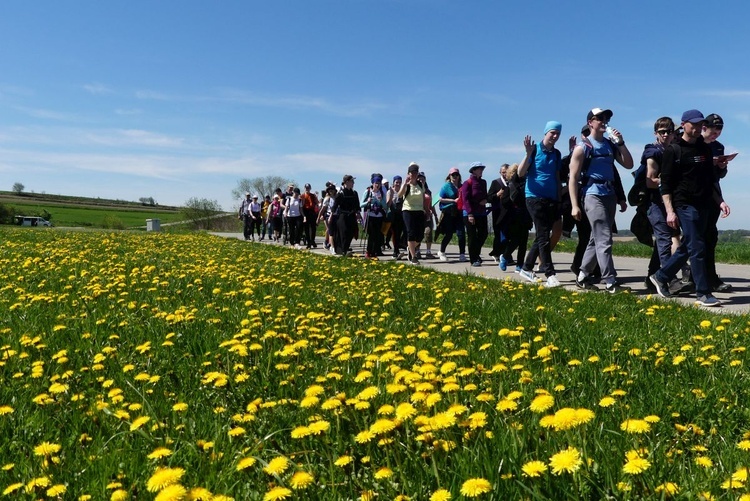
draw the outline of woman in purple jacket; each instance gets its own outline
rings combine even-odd
[[[470,176],[461,187],[461,197],[463,205],[463,212],[468,244],[469,256],[472,267],[481,267],[481,251],[488,234],[486,201],[487,203],[487,183],[482,177],[485,166],[480,162],[474,162],[469,169]]]

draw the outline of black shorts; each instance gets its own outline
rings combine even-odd
[[[426,220],[424,211],[403,211],[402,213],[408,241],[413,241],[420,242],[423,240],[424,236]]]

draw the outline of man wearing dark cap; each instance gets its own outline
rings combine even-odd
[[[716,260],[715,255],[718,242],[718,230],[717,225],[721,212],[717,205],[711,205],[708,228],[706,235],[706,271],[712,291],[723,292],[730,292],[732,287],[721,280],[716,271]],[[717,140],[723,130],[724,123],[722,117],[717,114],[709,114],[706,118],[706,123],[703,127],[702,132],[703,139],[711,148],[714,160],[715,171],[717,178],[717,187],[720,193],[722,192],[718,181],[727,175],[728,160],[719,160],[725,153],[724,145]]]
[[[657,272],[649,277],[661,297],[670,297],[668,285],[689,258],[691,263],[691,269],[696,288],[697,301],[699,305],[712,307],[721,305],[720,301],[713,296],[706,272],[705,253],[705,235],[708,224],[710,205],[717,204],[723,217],[729,216],[730,208],[722,198],[717,186],[717,179],[710,146],[703,139],[702,130],[706,120],[700,111],[694,109],[684,112],[681,119],[683,130],[682,136],[663,151],[661,170],[661,184],[660,189],[665,207],[667,224],[673,228],[681,227],[683,235],[682,243],[678,249]]]

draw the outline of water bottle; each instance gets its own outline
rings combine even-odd
[[[614,130],[611,126],[607,125],[606,130],[607,134],[608,134],[610,139],[615,145],[619,145],[621,141],[621,139],[619,136],[615,136],[613,133]]]

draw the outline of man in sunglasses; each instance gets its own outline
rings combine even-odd
[[[730,284],[723,282],[718,275],[716,269],[715,253],[718,242],[718,230],[717,225],[721,212],[716,204],[710,208],[708,229],[706,235],[706,271],[712,291],[721,292],[730,292],[732,288]],[[724,178],[727,173],[728,160],[718,161],[718,157],[725,155],[724,145],[716,139],[722,134],[724,124],[722,117],[717,114],[709,114],[706,118],[706,122],[702,130],[703,139],[711,148],[714,159],[715,172],[717,177],[717,187],[720,192],[719,180]]]
[[[672,254],[672,249],[676,249],[679,244],[679,230],[667,226],[666,211],[659,189],[661,164],[664,150],[674,139],[675,124],[670,117],[660,117],[654,124],[655,141],[645,146],[640,163],[646,165],[646,185],[649,204],[647,215],[653,231],[655,245],[648,268],[648,276],[654,274],[659,268],[665,264]],[[646,277],[646,286],[649,291],[657,292],[651,280]]]
[[[611,293],[628,290],[617,283],[617,275],[612,256],[613,234],[617,204],[615,162],[630,170],[635,164],[619,130],[607,128],[613,114],[611,110],[594,108],[587,114],[587,124],[590,130],[588,143],[576,146],[571,156],[569,188],[571,200],[571,214],[575,220],[581,221],[583,209],[591,225],[592,232],[582,260],[576,283],[581,288],[593,288],[592,274],[598,263],[601,273],[601,279],[605,284],[605,291]],[[609,133],[610,138],[605,138],[604,133]]]
[[[674,278],[677,271],[690,259],[693,278],[696,288],[697,304],[704,306],[715,307],[721,304],[719,300],[713,296],[706,271],[705,255],[706,251],[705,236],[709,221],[709,211],[712,204],[717,204],[723,217],[730,215],[730,209],[719,193],[711,148],[703,139],[702,130],[706,120],[700,111],[694,109],[684,112],[681,119],[684,134],[676,140],[677,146],[672,145],[665,149],[662,157],[660,190],[665,207],[667,224],[672,228],[680,227],[683,235],[682,243],[677,250],[658,271],[649,277],[661,297],[670,297],[668,285],[670,280]]]

